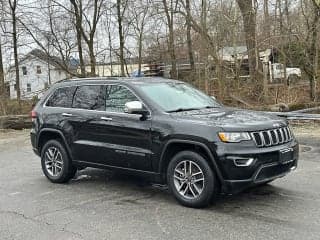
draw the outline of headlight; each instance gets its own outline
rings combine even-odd
[[[249,133],[245,132],[221,132],[218,134],[221,141],[225,142],[234,143],[238,143],[238,142],[251,140]]]

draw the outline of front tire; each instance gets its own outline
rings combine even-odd
[[[77,170],[77,168],[73,166],[71,160],[68,155],[64,146],[57,140],[49,140],[42,149],[41,154],[41,160],[42,170],[45,175],[51,182],[56,183],[63,183],[68,182],[72,178],[73,178]]]
[[[167,172],[167,177],[168,185],[170,190],[173,194],[176,199],[183,205],[189,207],[196,208],[200,208],[205,207],[209,205],[212,199],[217,192],[218,185],[216,180],[215,175],[208,163],[201,155],[195,152],[189,151],[182,151],[173,157],[173,158],[169,164]]]

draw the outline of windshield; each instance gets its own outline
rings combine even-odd
[[[181,83],[176,83],[168,82],[166,83],[162,83],[141,85],[140,88],[143,92],[143,93],[167,112],[173,112],[193,110],[199,109],[210,108],[216,108],[222,106],[212,98],[206,95],[200,91],[194,88],[189,85]]]

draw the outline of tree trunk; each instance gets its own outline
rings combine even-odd
[[[79,3],[79,7],[78,4],[74,1],[76,0],[70,0],[74,8],[74,12],[75,18],[77,42],[79,58],[80,63],[80,67],[81,77],[86,77],[86,74],[85,65],[83,57],[82,40],[82,31],[81,27],[82,23],[82,5],[80,0]]]
[[[17,25],[16,12],[16,8],[17,4],[16,0],[13,0],[13,2],[10,0],[9,2],[11,10],[12,24],[12,36],[13,40],[14,56],[15,70],[16,86],[17,98],[20,110],[21,108],[21,97],[20,82],[19,69],[18,52],[17,33],[17,28],[16,23]]]
[[[169,51],[171,63],[172,68],[171,69],[171,78],[175,79],[177,78],[177,74],[176,57],[174,45],[174,35],[173,24],[170,24],[169,29]]]
[[[259,80],[260,79],[259,74],[257,62],[258,64],[259,60],[256,48],[256,15],[254,10],[253,5],[251,0],[237,0],[240,9],[242,14],[245,36],[246,44],[248,51],[248,57],[250,76],[253,81]]]
[[[111,76],[113,76],[113,64],[112,60],[113,62],[112,53],[112,42],[110,29],[108,29],[108,33],[109,45],[109,54],[110,70]]]
[[[141,76],[142,60],[142,48],[143,32],[143,27],[141,31],[139,34],[138,50],[138,74],[139,78]]]
[[[318,32],[320,17],[320,4],[318,5],[315,0],[313,0],[314,16],[311,27],[311,43],[309,52],[310,54],[309,55],[313,65],[311,70],[312,74],[313,75],[309,77],[310,81],[310,89],[311,89],[310,93],[310,97],[312,101],[317,101],[317,88],[318,74],[319,68],[318,70],[319,62],[319,49],[317,45],[318,45]]]
[[[265,36],[268,40],[267,39],[268,47],[270,47],[271,43],[271,38],[270,40],[271,35],[270,30],[271,32],[270,27],[270,21],[269,8],[268,3],[269,5],[269,0],[264,0],[264,30]]]
[[[7,93],[5,88],[4,75],[3,63],[2,56],[2,52],[1,37],[0,40],[0,104],[1,104],[0,106],[2,110],[2,114],[5,115],[6,115],[7,105],[6,106]]]
[[[187,41],[188,51],[190,66],[192,71],[196,70],[195,69],[195,65],[193,53],[192,41],[191,34],[191,27],[192,29],[191,22],[191,15],[190,4],[190,0],[186,0],[186,9],[187,15],[186,19],[187,33]]]
[[[119,55],[121,68],[121,73],[120,73],[122,77],[125,76],[125,67],[124,50],[124,41],[123,30],[122,21],[121,4],[121,0],[117,0],[117,13],[118,27],[119,37],[120,51]]]
[[[5,99],[6,97],[5,85],[4,78],[4,70],[3,65],[2,52],[2,48],[1,37],[0,39],[0,97],[1,99]]]
[[[96,61],[94,52],[93,39],[92,37],[92,40],[88,46],[89,50],[90,64],[91,73],[89,74],[93,77],[96,76]]]

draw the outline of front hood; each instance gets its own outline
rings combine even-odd
[[[269,129],[277,128],[283,126],[288,125],[284,119],[272,114],[254,111],[236,109],[232,108],[215,108],[213,109],[208,109],[189,111],[181,112],[177,113],[173,113],[170,115],[178,120],[185,121],[190,121],[195,123],[199,123],[223,128],[226,131],[253,131]]]

